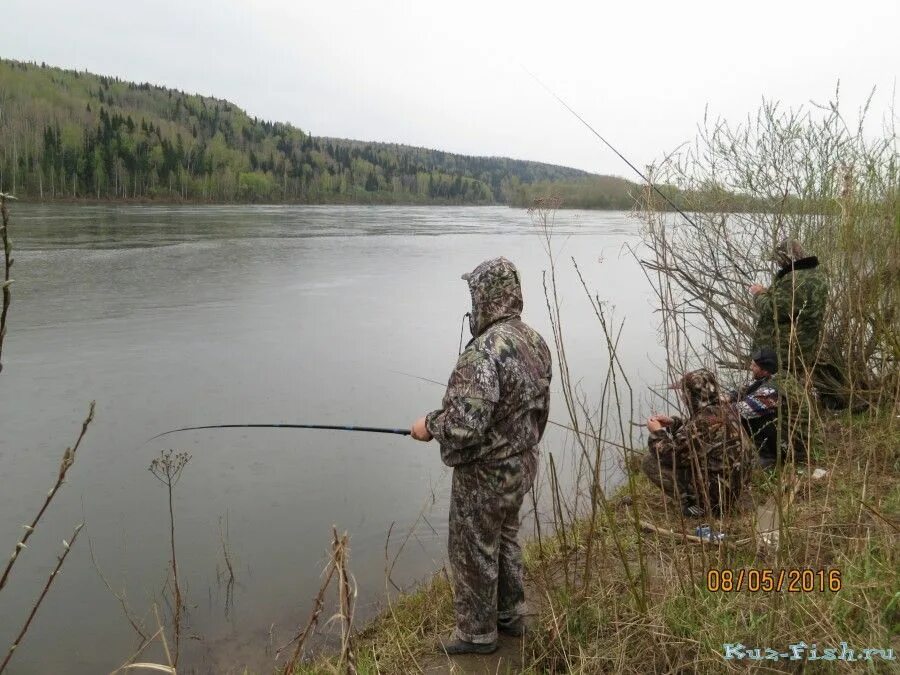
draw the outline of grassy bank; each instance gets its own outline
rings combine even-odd
[[[589,564],[585,556],[591,522],[581,519],[566,532],[528,543],[526,560],[532,617],[530,632],[519,647],[519,663],[507,665],[509,672],[685,672],[716,673],[746,670],[797,672],[798,661],[725,660],[723,647],[726,643],[788,651],[790,644],[803,642],[810,646],[805,656],[824,656],[826,647],[889,648],[900,654],[900,487],[896,479],[900,463],[900,430],[894,410],[858,417],[836,417],[825,421],[813,450],[814,464],[800,474],[789,466],[778,475],[758,473],[742,512],[726,522],[709,522],[728,534],[720,545],[686,540],[700,521],[685,519],[666,506],[658,490],[639,474],[611,497],[592,526],[598,543]],[[418,672],[442,661],[433,655],[437,639],[453,630],[452,597],[449,583],[442,573],[418,591],[399,600],[356,637],[357,667],[364,673]],[[840,591],[709,591],[708,570],[777,570],[808,569],[840,572]],[[899,663],[877,660],[869,662],[809,660],[816,672],[896,672]],[[782,503],[778,548],[764,543],[758,530],[766,529],[759,516],[772,501]],[[332,657],[304,665],[296,673],[318,673],[339,670],[338,660]],[[813,468],[824,468],[828,474],[814,481],[811,477]]]

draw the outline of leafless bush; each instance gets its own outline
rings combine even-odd
[[[670,329],[676,328],[679,351],[722,366],[744,367],[756,318],[747,287],[753,281],[767,282],[772,272],[771,253],[777,240],[796,237],[821,261],[829,276],[831,289],[819,363],[831,364],[842,372],[842,395],[873,400],[893,397],[900,383],[900,223],[898,213],[900,181],[896,131],[889,125],[879,137],[865,133],[868,101],[854,126],[847,122],[836,100],[823,106],[787,111],[776,103],[765,102],[754,117],[739,125],[706,118],[695,143],[650,169],[651,180],[691,214],[687,219],[671,214],[660,197],[648,188],[643,199],[644,239],[650,253],[642,260],[659,295],[665,299],[663,311]]]
[[[549,452],[551,503],[555,528],[564,550],[562,561],[566,590],[570,590],[575,584],[575,572],[569,573],[570,553],[575,553],[574,563],[583,554],[584,562],[575,565],[582,573],[578,584],[584,591],[591,586],[596,557],[613,557],[622,568],[628,581],[628,589],[638,607],[646,607],[645,560],[640,550],[636,560],[626,553],[620,524],[606,493],[601,469],[608,450],[625,457],[633,450],[632,419],[635,406],[630,381],[618,357],[618,347],[623,323],[613,322],[607,304],[589,290],[574,257],[571,262],[584,290],[591,312],[596,318],[606,352],[608,367],[603,381],[599,402],[591,402],[582,388],[573,380],[566,352],[566,341],[557,282],[557,263],[553,245],[555,215],[562,202],[558,197],[536,200],[529,212],[547,256],[549,272],[544,274],[545,299],[550,318],[562,394],[578,459],[573,492],[566,496],[561,489],[553,454]],[[583,532],[576,524],[580,521],[588,524]]]

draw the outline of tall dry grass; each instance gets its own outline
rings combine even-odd
[[[787,649],[790,642],[896,648],[900,617],[898,451],[898,314],[900,227],[898,156],[894,128],[875,138],[865,134],[865,120],[847,124],[837,104],[792,112],[766,102],[754,119],[735,127],[722,120],[706,124],[694,145],[650,169],[651,179],[677,197],[689,218],[673,215],[649,188],[638,215],[643,219],[643,247],[634,249],[656,294],[660,339],[666,349],[665,382],[701,365],[714,369],[725,384],[743,380],[755,319],[747,287],[754,281],[769,282],[773,244],[784,237],[800,238],[830,273],[829,309],[819,359],[840,369],[840,395],[850,409],[856,401],[868,403],[866,415],[823,411],[819,394],[828,384],[817,377],[816,364],[805,364],[806,372],[785,381],[782,442],[786,461],[772,474],[757,472],[739,512],[706,522],[726,538],[711,542],[693,535],[699,521],[681,516],[639,472],[632,459],[626,483],[610,498],[590,470],[579,474],[577,490],[559,496],[559,481],[551,480],[552,504],[581,501],[566,521],[554,505],[555,540],[532,547],[532,577],[542,596],[542,607],[522,665],[531,672],[721,672],[744,669],[749,663],[725,660],[725,643]],[[626,378],[615,378],[617,343],[598,297],[590,302],[608,351],[609,373],[597,408],[568,386],[565,346],[550,245],[547,295],[567,411],[586,465],[595,467],[616,439],[640,453],[640,443],[626,429],[633,394]],[[708,573],[730,570],[837,570],[843,585],[838,592],[711,592]],[[556,204],[544,201],[535,205],[536,222],[549,244]],[[794,443],[803,445],[811,466],[794,465]],[[737,197],[760,208],[735,214]],[[795,662],[766,662],[769,670],[791,670]],[[853,663],[835,662],[828,666],[836,671],[855,670]],[[813,479],[813,468],[825,470],[824,478]]]
[[[821,410],[812,371],[785,384],[784,460],[773,473],[755,472],[739,511],[706,522],[725,538],[711,541],[694,533],[701,520],[683,517],[637,469],[645,440],[632,424],[638,396],[617,356],[623,327],[600,297],[585,285],[576,260],[559,261],[553,243],[557,198],[537,200],[530,211],[548,259],[544,285],[565,419],[553,423],[568,429],[575,452],[574,488],[560,476],[560,448],[544,448],[542,497],[534,494],[536,538],[525,550],[532,625],[513,660],[515,673],[710,673],[760,671],[888,672],[895,664],[882,660],[860,662],[809,660],[833,646],[900,648],[900,517],[897,343],[898,241],[900,234],[896,136],[891,127],[875,138],[864,133],[864,123],[847,124],[837,105],[790,112],[767,102],[743,125],[707,121],[694,145],[650,169],[649,176],[689,213],[690,222],[675,216],[648,190],[637,216],[643,220],[643,243],[634,250],[656,295],[660,340],[666,351],[660,383],[699,366],[711,367],[726,385],[746,379],[745,367],[755,320],[747,285],[770,280],[770,250],[781,237],[799,237],[828,270],[831,290],[822,359],[842,367],[845,398],[869,403],[864,415]],[[360,672],[416,672],[437,666],[428,656],[436,635],[453,627],[451,585],[439,576],[359,636]],[[557,281],[562,266],[573,265],[583,283],[585,311],[595,320],[606,363],[599,400],[590,400],[568,363],[566,326],[577,319],[563,311]],[[792,570],[820,570],[840,580],[841,589],[810,592],[716,591],[708,587],[727,570]],[[800,642],[807,646],[800,661],[726,660],[725,644],[786,650]],[[617,490],[607,490],[600,468],[618,460],[627,476]],[[810,466],[795,465],[792,444],[803,441]],[[678,409],[679,401],[658,399],[658,405]]]

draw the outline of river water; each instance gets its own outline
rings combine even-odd
[[[505,255],[518,265],[524,285],[526,322],[553,339],[541,282],[548,256],[527,212],[500,207],[226,207],[13,205],[14,284],[0,383],[0,546],[10,550],[55,480],[62,451],[73,443],[91,400],[97,400],[96,415],[67,479],[0,595],[0,651],[13,640],[73,527],[84,519],[86,526],[10,666],[10,673],[109,673],[136,649],[135,633],[98,572],[148,626],[147,612],[164,584],[170,555],[167,493],[147,467],[167,447],[192,455],[174,492],[179,576],[188,602],[188,639],[183,663],[199,672],[223,672],[247,664],[263,673],[272,660],[267,643],[282,644],[307,617],[320,580],[333,525],[351,534],[351,569],[359,586],[358,620],[371,616],[385,597],[385,538],[392,559],[407,531],[413,530],[392,571],[393,582],[407,588],[443,565],[449,476],[434,446],[399,436],[324,431],[234,430],[188,432],[144,443],[164,429],[201,424],[298,422],[402,427],[439,404],[443,388],[408,375],[445,381],[459,349],[460,325],[470,299],[460,275],[490,256]],[[557,214],[553,237],[569,366],[585,392],[595,401],[607,367],[605,341],[569,258],[574,255],[590,289],[625,323],[618,352],[639,401],[663,380],[652,292],[628,247],[638,245],[638,221],[625,213],[564,211]],[[555,452],[564,473],[574,465],[570,441],[559,428],[549,427],[542,448]],[[227,593],[223,537],[235,575],[233,595]],[[566,422],[565,408],[557,395],[550,418]],[[609,462],[610,482],[619,474]]]

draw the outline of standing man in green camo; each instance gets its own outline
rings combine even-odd
[[[518,542],[519,514],[525,494],[531,489],[537,470],[537,448],[549,416],[551,353],[541,336],[521,320],[523,301],[519,276],[514,264],[502,257],[483,262],[461,278],[468,282],[472,303],[469,321],[472,337],[451,373],[441,408],[417,420],[410,429],[413,438],[421,441],[438,440],[442,461],[453,469],[449,525],[448,555],[453,578],[456,627],[454,638],[440,646],[446,654],[490,653],[497,649],[498,632],[520,637],[524,631],[524,593],[521,552]]]
[[[799,241],[785,238],[774,248],[773,259],[780,266],[769,289],[755,283],[748,288],[753,297],[758,319],[754,337],[753,352],[769,347],[777,353],[780,370],[788,372],[804,382],[806,372],[812,373],[817,360],[824,324],[829,287],[827,279],[816,256],[807,256]]]

